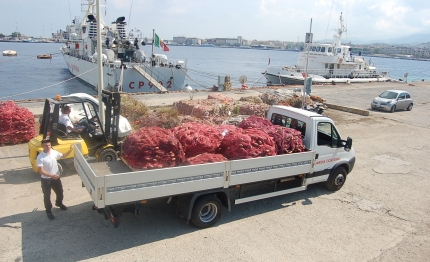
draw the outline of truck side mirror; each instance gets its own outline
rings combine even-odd
[[[344,147],[345,151],[349,152],[352,147],[352,138],[348,137],[345,143]]]

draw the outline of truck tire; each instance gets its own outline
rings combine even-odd
[[[119,227],[120,221],[119,222],[119,217],[112,208],[108,208],[107,210],[108,214],[107,215],[108,217],[111,221],[114,226],[114,228],[115,228]]]
[[[329,177],[325,183],[326,188],[331,191],[336,191],[340,189],[344,184],[346,180],[347,174],[347,173],[344,167],[337,167],[334,172],[331,173]]]
[[[221,207],[221,201],[214,195],[206,195],[199,198],[194,204],[191,216],[191,220],[193,224],[197,227],[202,228],[207,228],[212,226],[217,223],[220,218],[222,214]]]
[[[110,148],[104,148],[99,154],[97,158],[98,163],[99,162],[102,162],[117,161],[118,157],[118,155],[116,151],[114,149]]]

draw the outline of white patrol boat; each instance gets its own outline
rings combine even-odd
[[[303,84],[306,77],[306,70],[308,77],[311,77],[314,84],[331,83],[377,82],[389,81],[388,72],[378,72],[370,58],[368,62],[360,53],[358,56],[352,54],[350,46],[342,45],[342,33],[347,32],[343,24],[343,19],[341,13],[337,33],[334,37],[334,42],[329,44],[323,43],[310,43],[306,44],[304,50],[300,52],[298,60],[296,65],[282,67],[268,66],[263,74],[266,77],[268,85],[276,85]]]

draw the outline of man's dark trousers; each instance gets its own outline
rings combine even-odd
[[[52,207],[51,198],[50,200],[51,192],[51,187],[52,189],[56,195],[56,199],[55,204],[58,206],[62,204],[63,198],[63,189],[62,184],[60,178],[56,180],[52,179],[47,179],[41,178],[41,184],[42,190],[44,197],[44,202],[45,208],[47,212],[51,212]]]

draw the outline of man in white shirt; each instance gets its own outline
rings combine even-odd
[[[64,106],[62,109],[62,114],[59,118],[59,122],[65,125],[68,133],[74,132],[75,133],[81,133],[84,129],[84,127],[74,126],[71,120],[70,119],[69,115],[71,111],[71,110],[70,106]]]
[[[62,159],[67,157],[71,153],[73,149],[73,145],[70,146],[70,149],[67,153],[63,154],[51,148],[51,142],[46,139],[42,141],[43,150],[37,157],[37,164],[41,178],[41,184],[42,190],[44,197],[44,203],[47,215],[50,220],[52,220],[55,218],[51,211],[52,205],[50,198],[51,194],[51,189],[55,192],[56,198],[55,205],[62,210],[67,210],[67,207],[63,203],[63,189],[62,184],[60,178],[60,174],[57,163],[57,159]]]

